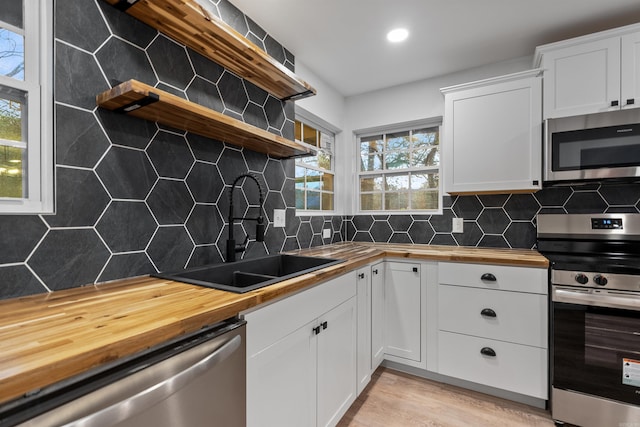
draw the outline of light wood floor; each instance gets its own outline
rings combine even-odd
[[[487,426],[496,427],[501,426],[508,427],[555,426],[548,412],[540,409],[417,377],[382,367],[373,374],[371,382],[358,398],[340,422],[337,427],[402,427],[425,426],[474,427]]]

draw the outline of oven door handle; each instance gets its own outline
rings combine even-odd
[[[556,286],[552,286],[552,301],[556,302],[583,305],[640,311],[640,294],[631,293],[620,291],[596,290],[579,290]]]

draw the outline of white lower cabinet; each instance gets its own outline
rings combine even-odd
[[[372,368],[372,334],[371,303],[371,268],[369,266],[357,270],[357,369],[357,394],[360,394],[369,382],[371,378]]]
[[[439,266],[438,302],[437,363],[437,373],[541,399],[548,399],[548,324],[547,269],[537,268],[441,262]]]
[[[316,286],[310,289],[244,314],[247,321],[247,426],[276,427],[335,426],[356,398],[356,277],[354,272]]]
[[[371,359],[371,371],[374,371],[381,364],[384,359],[385,353],[385,322],[384,324],[385,301],[384,297],[385,293],[385,262],[380,262],[371,266]]]

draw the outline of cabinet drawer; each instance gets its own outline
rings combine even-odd
[[[542,399],[548,399],[547,386],[547,350],[539,348],[441,331],[438,334],[438,373],[445,375]],[[495,351],[495,356],[487,356],[480,352],[485,348]]]
[[[263,306],[244,314],[247,321],[247,356],[251,356],[325,313],[356,295],[356,272],[354,271],[335,278],[306,290],[268,305]]]
[[[540,347],[547,348],[547,308],[548,304],[546,295],[490,290],[459,286],[439,285],[438,290],[438,329],[446,331]]]
[[[476,264],[454,263],[441,262],[438,267],[439,283],[443,284],[476,287],[486,289],[506,290],[511,291],[547,294],[547,269],[527,267],[517,267],[487,264]]]

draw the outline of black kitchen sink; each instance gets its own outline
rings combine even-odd
[[[306,256],[281,254],[276,254],[263,257],[221,264],[213,264],[174,272],[153,274],[153,276],[238,293],[243,293],[298,276],[323,268],[343,262],[343,260]]]

